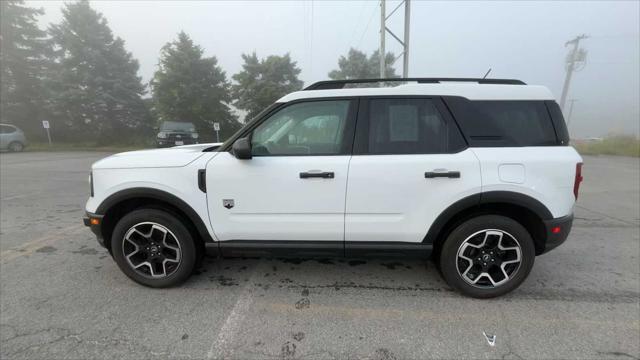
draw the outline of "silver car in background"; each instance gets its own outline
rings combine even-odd
[[[0,150],[8,150],[12,152],[19,152],[23,151],[27,144],[26,138],[22,130],[17,127],[13,125],[5,124],[0,124]]]

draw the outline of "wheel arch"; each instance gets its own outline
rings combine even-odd
[[[552,213],[542,202],[530,196],[521,193],[506,191],[493,191],[475,194],[464,198],[451,205],[440,214],[433,223],[422,242],[433,244],[433,254],[438,255],[444,242],[452,230],[466,220],[479,215],[492,214],[508,217],[522,224],[532,236],[537,255],[544,252],[547,239],[547,233],[544,221],[552,219]]]
[[[138,187],[139,188],[131,188],[119,191],[111,195],[101,202],[96,211],[96,215],[103,215],[101,230],[106,247],[110,249],[111,234],[117,222],[126,214],[136,209],[143,208],[154,208],[167,211],[184,221],[195,239],[201,244],[197,245],[204,247],[206,243],[211,243],[213,240],[204,222],[194,209],[183,200],[172,194],[158,189]]]

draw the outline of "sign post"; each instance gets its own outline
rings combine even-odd
[[[219,133],[220,128],[220,124],[218,122],[214,122],[213,125],[214,125],[214,129],[216,132],[217,143],[218,142],[220,142]]]
[[[43,127],[46,131],[48,139],[48,140],[50,147],[52,144],[52,142],[50,134],[50,125],[48,120],[43,120],[42,123]]]

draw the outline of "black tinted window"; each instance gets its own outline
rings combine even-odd
[[[450,133],[455,130],[450,127],[440,113],[431,99],[370,99],[369,104],[369,127],[368,152],[372,154],[419,154],[444,153],[451,149],[451,139],[459,135]]]
[[[550,114],[556,133],[558,140],[559,145],[569,145],[570,139],[567,127],[561,110],[558,104],[555,101],[549,100],[544,102],[545,103]]]
[[[558,141],[545,101],[514,101],[508,100],[474,101],[459,97],[446,97],[445,100],[459,125],[470,146],[480,147],[519,146],[534,146],[557,145]]]
[[[494,127],[497,132],[508,141],[520,146],[529,146],[552,145],[556,144],[556,139],[555,132],[545,105],[543,101],[473,101],[478,112],[482,114],[490,123],[488,126]]]

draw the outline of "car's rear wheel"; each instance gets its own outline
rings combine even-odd
[[[11,142],[8,147],[10,152],[21,152],[24,150],[24,146],[21,142],[17,141],[13,141],[15,142]]]
[[[116,225],[113,232],[111,246],[114,259],[120,268],[128,277],[141,284],[152,287],[168,287],[182,283],[190,276],[196,263],[196,248],[191,234],[178,218],[167,212],[155,209],[138,209],[124,216]]]
[[[520,224],[514,220],[503,216],[493,215],[484,215],[467,220],[452,231],[443,246],[439,261],[442,274],[447,283],[465,295],[477,298],[489,298],[503,295],[517,288],[526,278],[530,272],[535,258],[535,250],[533,241],[527,230]]]

